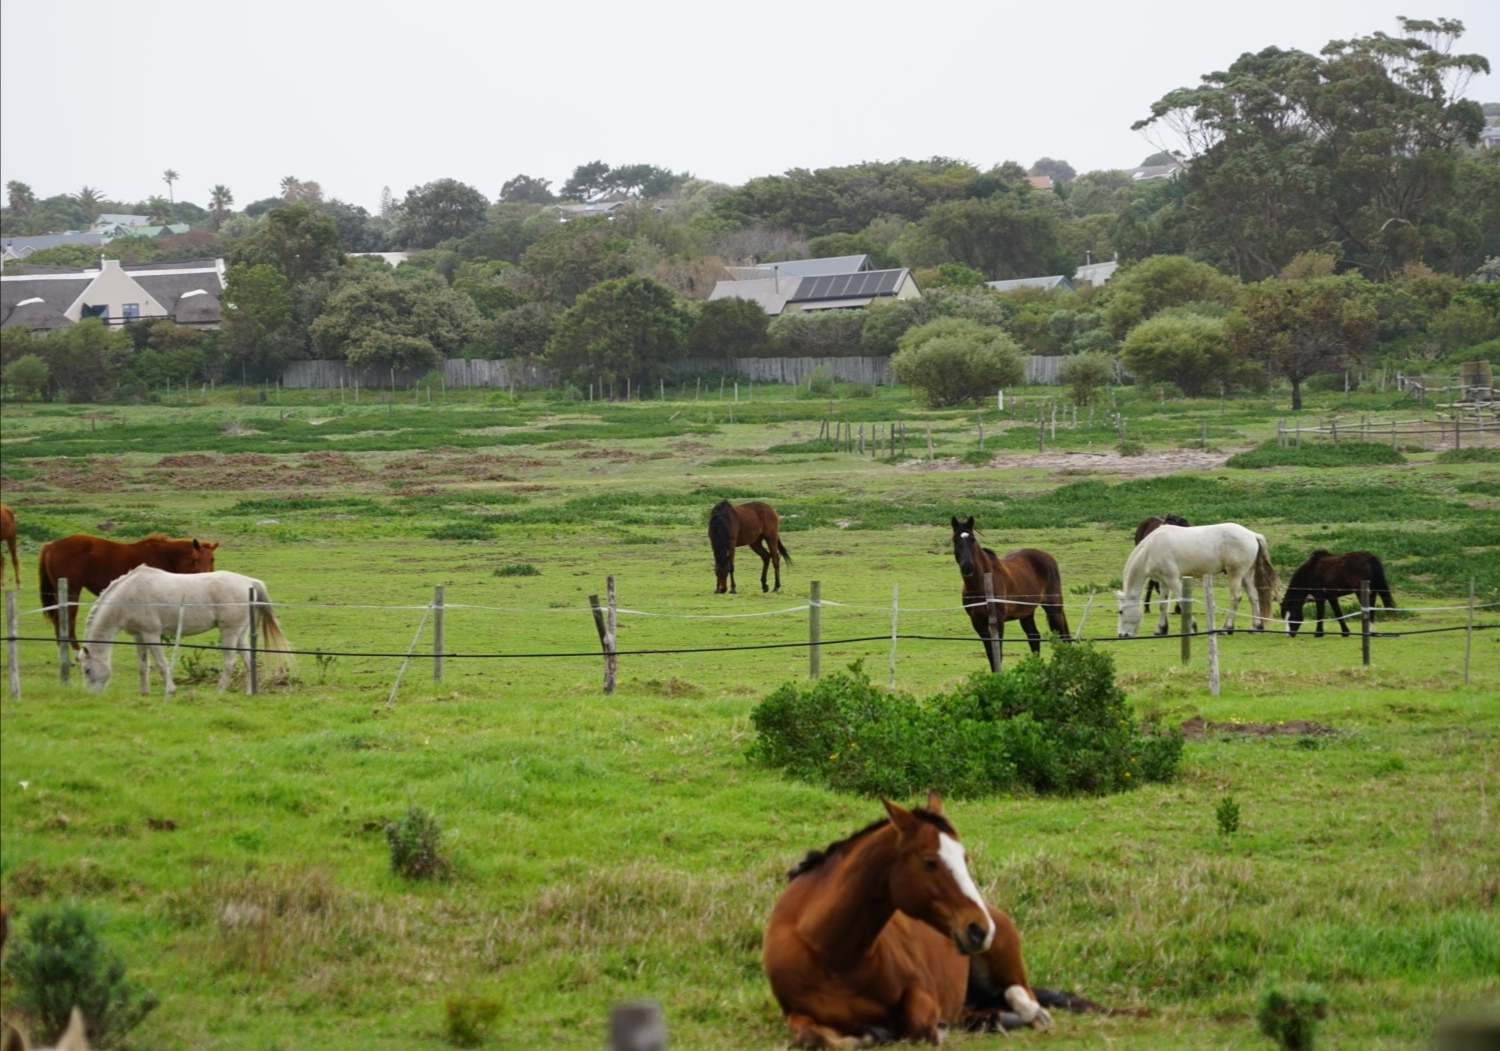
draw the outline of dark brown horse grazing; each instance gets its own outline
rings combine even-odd
[[[1002,657],[1000,644],[1006,620],[1018,620],[1027,636],[1033,653],[1040,653],[1040,635],[1035,622],[1035,611],[1041,606],[1051,630],[1066,640],[1069,636],[1058,567],[1054,558],[1044,551],[1028,548],[1014,550],[1002,557],[979,543],[972,515],[964,522],[952,517],[954,555],[963,578],[963,601],[975,630],[983,641],[993,670],[1000,670]],[[984,582],[986,573],[992,577],[998,624],[994,639],[990,629]]]
[[[140,565],[148,565],[168,572],[195,573],[214,571],[214,554],[219,542],[202,542],[197,539],[175,539],[154,532],[141,541],[121,543],[85,534],[77,534],[44,544],[40,550],[39,565],[40,596],[43,606],[55,606],[58,598],[57,581],[65,579],[69,581],[68,636],[74,648],[78,647],[76,632],[77,602],[85,590],[98,595],[114,580]],[[59,620],[54,609],[46,613],[56,632]]]
[[[1305,605],[1310,598],[1316,603],[1317,625],[1314,636],[1321,637],[1324,633],[1325,603],[1330,604],[1343,634],[1348,635],[1350,630],[1337,600],[1341,596],[1350,594],[1357,595],[1361,584],[1370,583],[1372,607],[1378,598],[1389,609],[1396,608],[1380,559],[1368,551],[1356,551],[1335,555],[1326,550],[1318,549],[1292,574],[1282,601],[1281,617],[1286,621],[1288,634],[1295,635],[1302,624]]]
[[[20,578],[17,551],[17,536],[15,519],[12,510],[7,506],[0,504],[0,541],[8,547],[16,580],[16,586],[20,587]],[[3,556],[0,556],[0,584],[3,584]]]
[[[984,902],[967,870],[965,853],[935,791],[921,808],[910,810],[882,800],[889,817],[807,856],[788,873],[788,884],[771,912],[763,944],[763,967],[791,1033],[793,1045],[802,1048],[861,1048],[898,1039],[939,1043],[951,1025],[993,1029],[1050,1025],[1046,1004],[1078,1010],[1103,1009],[1072,994],[1033,989],[1028,983],[1017,928],[1007,915]]]
[[[722,500],[711,509],[708,525],[708,534],[714,556],[717,581],[715,593],[735,592],[734,567],[734,548],[747,545],[760,556],[763,561],[761,579],[763,593],[767,590],[767,566],[775,566],[775,591],[780,589],[780,565],[783,558],[791,566],[792,558],[779,540],[779,519],[774,509],[764,502],[751,501],[735,506],[727,500]]]
[[[1140,523],[1135,533],[1134,544],[1138,546],[1145,537],[1149,535],[1162,525],[1172,525],[1182,527],[1189,527],[1190,523],[1182,516],[1172,513],[1162,516],[1149,516]],[[1144,598],[1144,612],[1149,614],[1152,591],[1160,591],[1160,583],[1154,580],[1148,580]]]

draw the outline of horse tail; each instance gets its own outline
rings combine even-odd
[[[1271,619],[1275,592],[1279,584],[1275,568],[1269,557],[1267,541],[1262,535],[1256,533],[1257,551],[1254,564],[1254,581],[1260,608],[1260,617],[1263,623]]]
[[[1369,557],[1370,579],[1372,590],[1372,596],[1383,601],[1387,609],[1395,609],[1396,605],[1387,582],[1381,560],[1372,553]]]
[[[256,610],[264,651],[268,656],[268,664],[274,668],[283,669],[295,666],[295,659],[291,651],[291,644],[281,629],[275,617],[268,592],[263,582],[257,581],[254,586],[256,597]]]
[[[1063,597],[1059,566],[1054,558],[1047,556],[1044,560],[1040,560],[1044,582],[1045,612],[1049,627],[1065,641],[1070,638]]]
[[[52,545],[50,541],[42,545],[39,556],[38,575],[41,605],[44,607],[47,620],[52,624],[54,635],[58,634],[59,624],[58,611],[54,608],[57,603],[57,587],[48,570],[48,553]]]
[[[792,563],[792,559],[789,553],[780,539],[778,534],[777,545],[777,549],[781,556],[786,562],[789,567]]]

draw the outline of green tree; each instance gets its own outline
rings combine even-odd
[[[451,178],[443,178],[408,190],[401,207],[402,217],[398,235],[401,243],[410,248],[431,248],[448,239],[462,238],[484,224],[489,202],[478,189]]]
[[[48,377],[48,364],[40,355],[29,353],[15,358],[6,365],[3,373],[4,383],[10,387],[16,399],[20,401],[26,401],[46,388]]]
[[[928,407],[942,408],[990,398],[1001,388],[1014,385],[1024,379],[1025,369],[1014,343],[1002,330],[982,326],[966,319],[945,318],[914,329],[902,337],[900,350],[890,359],[889,368],[894,376],[918,392]]]
[[[689,310],[679,303],[668,288],[649,278],[634,275],[603,282],[582,294],[562,316],[548,345],[547,358],[562,375],[579,383],[600,376],[610,380],[655,378],[667,363],[681,356],[692,319]]]
[[[857,309],[839,309],[808,312],[785,311],[769,322],[768,333],[774,353],[784,356],[838,356],[858,353],[863,325],[868,315],[866,311]]]
[[[564,199],[587,200],[605,191],[609,187],[608,178],[611,170],[609,165],[601,160],[578,165],[559,193]]]
[[[76,193],[71,195],[81,208],[87,210],[92,218],[101,212],[105,197],[102,192],[96,188],[85,185]]]
[[[286,277],[270,263],[239,263],[230,267],[226,276],[226,285],[221,301],[222,329],[230,353],[240,362],[242,383],[247,381],[249,364],[266,368],[277,367],[291,358],[301,344],[293,329],[294,308]]]
[[[1358,278],[1329,276],[1305,281],[1270,279],[1243,288],[1239,308],[1225,319],[1224,332],[1229,349],[1244,360],[1262,363],[1271,374],[1287,377],[1292,386],[1292,409],[1301,410],[1301,383],[1312,375],[1335,371],[1360,360],[1376,331],[1379,316],[1360,293],[1364,283]]]
[[[769,318],[759,303],[734,297],[703,302],[686,337],[688,352],[697,357],[721,357],[725,358],[755,356],[765,352],[769,343],[768,334]]]
[[[1057,213],[1042,203],[1043,197],[1024,185],[993,194],[987,199],[970,199],[934,204],[920,225],[922,233],[943,246],[947,258],[982,272],[990,280],[1072,273],[1074,265],[1060,247]]]
[[[1231,308],[1237,301],[1239,282],[1221,273],[1211,266],[1179,255],[1155,255],[1121,269],[1100,295],[1105,325],[1116,338],[1123,338],[1134,326],[1168,308],[1198,302],[1214,302]]]
[[[513,309],[502,311],[485,326],[481,338],[497,358],[518,358],[533,359],[541,357],[545,352],[560,313],[557,307],[550,304],[527,302]]]
[[[1147,320],[1131,330],[1121,349],[1121,362],[1138,380],[1175,383],[1187,397],[1196,397],[1221,383],[1227,387],[1235,386],[1241,378],[1243,361],[1226,346],[1222,320],[1174,311]]]
[[[868,255],[875,266],[882,269],[893,268],[899,263],[886,247],[876,243],[866,234],[835,233],[813,238],[807,243],[810,258],[829,258],[862,254]]]
[[[545,204],[551,203],[556,199],[550,190],[551,181],[523,174],[519,174],[503,183],[498,200],[505,202]]]
[[[602,281],[626,276],[632,272],[633,266],[627,254],[631,246],[630,240],[615,236],[607,219],[573,220],[560,225],[528,247],[519,262],[531,283],[528,291],[533,298],[566,306],[586,290]]]
[[[152,223],[159,225],[166,225],[174,222],[174,203],[155,194],[146,203],[146,210]]]
[[[1049,176],[1055,184],[1063,184],[1071,182],[1077,175],[1076,170],[1064,160],[1059,160],[1048,157],[1041,157],[1028,170],[1028,174],[1032,176]]]
[[[228,215],[234,199],[231,190],[222,184],[216,184],[213,188],[210,199],[210,211],[213,216],[215,229],[219,229],[222,225],[224,218]]]
[[[175,205],[174,183],[180,178],[179,173],[174,170],[169,168],[163,174],[163,181],[167,184],[169,191],[169,201]]]
[[[514,276],[516,269],[503,262],[464,262],[457,265],[452,278],[452,286],[455,290],[469,296],[482,316],[488,319],[496,317],[500,312],[513,309],[525,302],[525,296],[514,289],[509,282],[509,277]]]
[[[278,270],[291,289],[310,278],[338,268],[343,264],[344,258],[336,227],[331,219],[303,201],[294,204],[271,209],[266,215],[264,227],[238,244],[231,255],[231,264],[269,265]]]
[[[910,329],[941,317],[963,317],[988,326],[1007,328],[1016,312],[1016,305],[988,290],[935,288],[927,291],[919,298],[901,300],[872,306],[864,312],[865,320],[859,338],[865,352],[871,354],[891,354],[897,350],[897,341]]]
[[[22,217],[29,216],[36,205],[36,197],[31,187],[23,182],[12,180],[6,183],[8,206],[15,215]]]
[[[1061,365],[1059,371],[1060,382],[1067,388],[1076,405],[1090,405],[1097,395],[1099,389],[1113,381],[1115,373],[1115,358],[1111,354],[1094,351],[1071,354]]]
[[[117,328],[110,328],[94,317],[54,331],[38,343],[48,363],[48,397],[60,395],[70,402],[98,401],[110,391],[120,367],[131,351],[130,338]]]
[[[309,325],[313,346],[322,358],[343,357],[351,366],[422,370],[437,367],[447,358],[460,356],[461,349],[479,334],[483,322],[470,297],[449,287],[439,276],[422,272],[406,279],[372,269],[352,272],[329,297],[325,310]]]

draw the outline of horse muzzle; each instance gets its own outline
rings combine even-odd
[[[952,932],[952,939],[959,953],[965,955],[976,955],[988,949],[992,940],[992,932],[979,924],[971,922],[961,931]]]

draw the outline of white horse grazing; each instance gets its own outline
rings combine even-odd
[[[1159,580],[1167,600],[1160,603],[1160,614],[1156,635],[1166,634],[1169,607],[1182,598],[1182,579],[1224,572],[1228,577],[1230,600],[1223,630],[1232,631],[1240,590],[1244,589],[1250,604],[1253,629],[1262,630],[1271,613],[1277,580],[1264,537],[1232,522],[1191,528],[1164,524],[1144,538],[1128,557],[1123,574],[1123,591],[1118,592],[1118,636],[1136,636],[1142,617],[1142,599],[1147,580]]]
[[[219,691],[229,688],[237,656],[247,669],[250,628],[249,599],[253,588],[261,638],[272,668],[291,664],[290,646],[275,619],[264,582],[229,571],[189,574],[170,573],[143,564],[111,583],[99,596],[86,620],[80,656],[85,685],[94,692],[102,690],[110,680],[113,640],[121,630],[135,637],[141,694],[148,693],[148,652],[166,684],[167,695],[175,689],[161,643],[164,632],[186,637],[219,628],[224,655]]]

